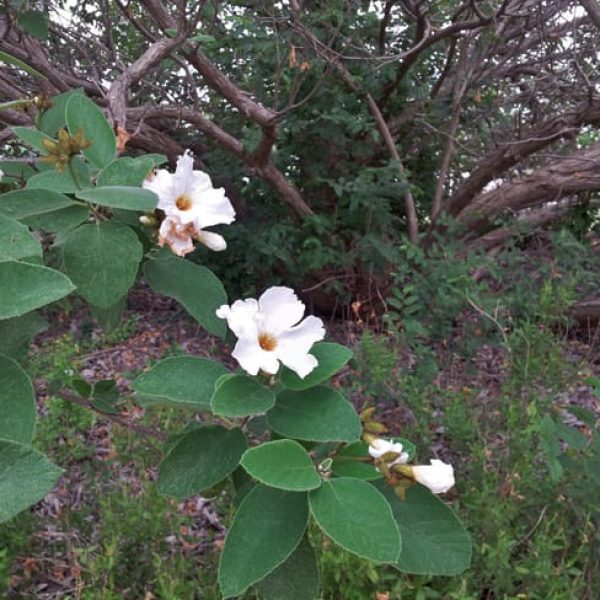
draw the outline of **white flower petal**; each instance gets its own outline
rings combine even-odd
[[[403,454],[407,456],[403,451],[403,446],[401,443],[383,439],[374,439],[369,446],[369,453],[372,457],[377,459],[389,452],[397,453],[401,456],[397,458],[401,458]],[[395,460],[393,464],[397,464]]]
[[[303,320],[296,326],[288,329],[277,336],[278,351],[285,354],[292,353],[298,353],[303,354],[308,352],[315,343],[322,340],[325,335],[325,331],[322,320],[320,318],[310,315]]]
[[[435,494],[445,493],[455,485],[454,472],[452,465],[447,464],[440,460],[432,459],[430,465],[418,466],[413,466],[412,469],[413,476],[416,481],[429,488]]]
[[[247,299],[245,300],[237,300],[231,306],[225,305],[222,306],[216,311],[217,317],[226,319],[229,327],[237,337],[253,337],[258,345],[258,330],[255,318],[258,311],[258,302],[254,299]]]
[[[306,353],[305,354],[288,352],[284,353],[276,352],[278,357],[284,365],[293,371],[302,379],[303,379],[315,369],[318,365],[318,360],[313,355]]]
[[[235,211],[229,200],[226,196],[223,188],[214,189],[212,188],[201,192],[194,191],[191,196],[193,203],[193,207],[189,212],[194,213],[194,219],[200,229],[220,224],[231,224],[235,219]]]
[[[227,247],[226,241],[223,236],[213,232],[200,230],[196,232],[196,239],[206,246],[211,250],[219,252],[220,251],[224,251]]]
[[[273,353],[264,350],[260,347],[257,337],[241,337],[238,341],[232,353],[232,355],[238,362],[243,369],[251,375],[257,375],[260,370],[270,374],[276,374],[279,368],[279,362]]]
[[[155,193],[160,198],[156,207],[167,212],[165,209],[172,205],[174,206],[175,198],[172,187],[173,181],[173,175],[164,169],[157,170],[150,179],[144,180],[142,187]]]
[[[304,314],[305,310],[305,306],[297,297],[293,290],[287,287],[279,286],[275,286],[266,290],[260,297],[258,302],[262,320],[261,324],[265,331],[277,337],[281,333],[298,323]]]

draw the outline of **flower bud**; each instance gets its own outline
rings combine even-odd
[[[370,420],[372,416],[373,417],[376,410],[376,407],[368,407],[360,413],[360,420],[363,422]]]
[[[369,421],[364,424],[364,429],[371,433],[384,433],[388,431],[387,427],[380,423],[373,421]]]
[[[455,485],[454,473],[452,465],[448,464],[434,458],[429,466],[415,466],[411,467],[413,479],[423,485],[429,488],[434,494],[438,494],[446,492]]]

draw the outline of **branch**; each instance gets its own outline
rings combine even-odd
[[[161,60],[167,56],[176,46],[182,42],[182,38],[178,36],[174,38],[164,38],[152,43],[144,53],[132,64],[124,71],[120,77],[113,82],[109,89],[107,96],[109,110],[114,126],[120,126],[125,128],[126,124],[127,92],[130,86],[136,83],[154,66]]]
[[[472,199],[490,182],[497,178],[519,162],[560,139],[574,134],[584,125],[600,125],[600,98],[596,97],[596,105],[590,106],[587,102],[583,108],[570,114],[561,115],[548,120],[522,133],[521,139],[506,143],[486,154],[467,179],[447,202],[445,210],[454,217],[467,208]]]
[[[598,28],[600,28],[600,6],[596,0],[580,0],[580,3],[586,11],[589,17]]]
[[[466,222],[471,233],[476,233],[485,229],[494,218],[508,211],[512,213],[528,207],[539,206],[549,202],[556,202],[568,196],[583,192],[600,190],[600,143],[590,148],[577,152],[570,156],[558,160],[538,169],[532,174],[518,181],[505,183],[496,189],[479,195],[459,213],[458,218]]]

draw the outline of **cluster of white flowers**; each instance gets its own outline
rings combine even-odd
[[[435,494],[445,493],[455,485],[454,470],[451,464],[447,464],[440,460],[434,459],[430,461],[430,465],[408,465],[402,469],[402,474],[407,476],[427,487]],[[393,440],[375,439],[370,442],[369,447],[369,453],[374,459],[380,459],[387,454],[393,453],[398,456],[385,463],[389,467],[396,465],[405,465],[408,461],[408,454],[404,452],[402,444]]]
[[[159,199],[157,207],[165,213],[165,218],[160,225],[159,234],[159,245],[167,244],[176,255],[183,256],[194,250],[193,240],[197,240],[216,252],[225,250],[227,241],[220,235],[204,229],[219,224],[231,224],[235,219],[235,211],[223,188],[213,188],[210,176],[202,171],[193,169],[193,157],[187,149],[178,161],[174,175],[163,168],[144,181],[143,187],[157,194]]]
[[[325,334],[322,320],[312,315],[304,318],[305,307],[291,288],[276,286],[268,289],[257,299],[236,300],[232,305],[222,305],[216,312],[218,317],[227,320],[228,325],[238,339],[232,354],[244,370],[254,376],[261,372],[272,375],[277,374],[281,363],[304,378],[318,366],[318,361],[310,352],[313,344],[323,339]],[[162,168],[144,182],[143,187],[156,193],[159,199],[157,207],[166,213],[159,230],[159,245],[167,244],[176,255],[183,256],[194,250],[193,240],[199,241],[212,250],[221,251],[227,247],[224,237],[204,229],[219,224],[229,224],[235,220],[235,212],[222,187],[215,190],[207,173],[193,169],[193,158],[187,149],[179,159],[174,175]],[[383,439],[375,439],[370,442],[369,453],[380,465],[385,461],[386,466],[405,465],[401,470],[402,474],[426,486],[435,494],[447,492],[455,484],[453,467],[439,460],[432,460],[430,465],[417,466],[406,465],[409,458],[401,443]]]

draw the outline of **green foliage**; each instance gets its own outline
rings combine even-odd
[[[284,491],[261,485],[257,485],[242,501],[228,534],[220,560],[219,571],[219,582],[224,598],[234,597],[242,593],[249,587],[262,579],[287,560],[298,546],[305,532],[308,516],[308,506],[305,494]]]
[[[227,369],[216,361],[190,356],[179,356],[165,359],[155,364],[152,368],[138,376],[133,383],[133,388],[142,398],[155,402],[176,403],[180,405],[193,407],[197,409],[208,409],[214,388],[219,378],[228,373]]]
[[[67,101],[65,107],[65,120],[71,135],[76,135],[79,129],[83,130],[85,139],[92,142],[89,148],[85,149],[83,152],[87,159],[95,166],[101,169],[108,165],[116,156],[116,141],[112,128],[96,104],[81,94],[74,94]]]
[[[0,406],[3,416],[0,426],[0,439],[10,440],[27,444],[32,442],[36,420],[36,406],[33,386],[26,372],[19,366],[17,362],[6,356],[0,355],[0,374],[2,381],[2,385],[0,389]]]
[[[271,429],[281,435],[295,439],[321,442],[336,441],[352,442],[357,440],[361,432],[361,425],[359,419],[352,406],[340,393],[324,386],[318,386],[301,392],[287,391],[278,394],[276,404],[267,414],[268,422]]]
[[[17,260],[35,257],[41,258],[42,254],[42,249],[40,244],[32,235],[26,226],[13,219],[4,216],[0,214],[0,244],[3,249],[3,254],[0,261]]]
[[[43,498],[54,486],[62,471],[48,460],[44,455],[31,447],[15,441],[0,439],[0,523],[8,520],[21,511]]]
[[[275,395],[273,391],[255,380],[243,375],[227,375],[216,384],[210,403],[210,408],[215,415],[230,417],[244,417],[267,412],[275,403]]]
[[[317,523],[330,538],[345,549],[364,558],[383,563],[396,563],[400,555],[402,544],[402,539],[388,502],[376,489],[366,482],[354,478],[340,477],[326,482],[318,489],[309,494],[310,509]]]
[[[112,186],[100,187],[78,190],[75,195],[79,199],[91,203],[113,208],[136,211],[152,211],[156,207],[157,199],[156,195],[148,190],[120,185],[118,186]]]
[[[66,240],[63,252],[63,264],[65,272],[77,287],[78,292],[92,305],[102,308],[109,308],[125,295],[135,280],[142,255],[142,246],[134,232],[129,227],[116,223],[101,223],[80,226],[71,233]]]
[[[251,477],[265,485],[289,491],[308,491],[319,487],[322,481],[310,457],[304,448],[297,441],[286,439],[265,443],[247,450],[242,457],[241,464]]]
[[[3,292],[0,302],[0,320],[19,316],[64,297],[72,292],[75,288],[72,282],[64,275],[52,269],[37,265],[14,261],[0,262],[0,286]]]
[[[240,429],[226,429],[220,426],[206,425],[184,434],[170,450],[165,458],[161,463],[158,484],[158,489],[161,494],[183,498],[207,490],[225,479],[238,465],[246,447],[246,440]]]
[[[159,253],[145,264],[144,274],[150,285],[158,292],[174,298],[209,332],[220,337],[224,336],[226,327],[224,321],[216,317],[215,312],[219,307],[227,302],[227,296],[222,284],[210,270],[186,261],[171,254],[167,250]]]

